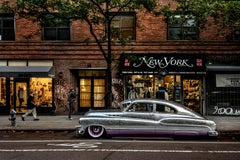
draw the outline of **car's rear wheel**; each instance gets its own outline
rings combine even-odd
[[[103,136],[104,132],[105,129],[101,126],[89,126],[88,128],[88,132],[89,136],[91,136],[93,138],[99,138]]]

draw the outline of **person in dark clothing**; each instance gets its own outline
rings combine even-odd
[[[159,99],[163,99],[168,100],[168,96],[167,92],[166,92],[164,87],[159,87],[159,88],[156,94],[156,98]]]
[[[27,100],[27,112],[23,115],[22,116],[22,121],[25,121],[25,117],[31,114],[33,115],[35,121],[39,120],[37,117],[37,112],[36,107],[37,107],[35,103],[34,97],[34,93],[32,92],[31,91]]]
[[[146,88],[145,86],[144,91],[144,98],[151,98],[151,95],[147,86]]]
[[[71,116],[73,111],[74,105],[75,99],[76,101],[76,96],[74,90],[75,89],[70,89],[70,91],[68,97],[69,110],[68,119],[71,120],[72,120]]]

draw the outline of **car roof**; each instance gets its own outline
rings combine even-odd
[[[172,101],[165,100],[161,99],[145,98],[141,98],[137,99],[128,99],[121,102],[119,103],[122,104],[126,104],[135,102],[139,102],[152,103],[158,103],[160,102],[168,104],[173,104],[178,106],[182,106],[183,108],[183,105],[179,103]]]
[[[178,112],[179,112],[194,116],[194,117],[203,118],[201,115],[186,107],[180,103],[179,103],[172,101],[161,99],[144,98],[140,98],[136,99],[128,99],[121,102],[120,101],[120,105],[124,111],[125,110],[127,109],[129,104],[134,103],[162,103],[168,105],[175,106],[174,108],[178,110]],[[123,109],[125,104],[127,105],[127,108]]]

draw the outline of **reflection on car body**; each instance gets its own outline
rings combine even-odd
[[[189,109],[184,107],[180,104],[174,102],[156,99],[136,99],[132,100],[126,100],[120,103],[121,111],[111,111],[107,110],[95,111],[93,110],[86,113],[85,115],[80,117],[79,121],[80,125],[76,127],[76,135],[88,135],[93,138],[99,138],[105,135],[110,137],[117,136],[167,136],[171,137],[180,136],[218,136],[218,132],[216,130],[216,126],[215,122],[206,119],[200,115]]]

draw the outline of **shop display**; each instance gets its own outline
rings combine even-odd
[[[6,78],[0,78],[0,106],[5,106],[6,104]]]
[[[35,97],[37,102],[36,102],[38,106],[45,107],[52,107],[52,79],[50,78],[31,78],[30,81],[30,90],[34,92],[34,97]]]
[[[200,92],[201,94],[200,90],[201,86],[200,88],[200,80],[190,79],[185,79],[187,80],[183,80],[183,88],[184,86],[183,90],[184,104],[187,108],[188,107],[197,112],[200,112]]]
[[[146,86],[149,90],[151,94],[151,98],[156,98],[156,94],[161,87],[164,91],[164,98],[167,100],[173,101],[184,104],[187,107],[199,113],[200,113],[201,91],[201,80],[199,79],[193,79],[189,78],[188,80],[185,76],[185,80],[181,75],[168,75],[161,77],[157,76],[145,75],[130,75],[132,76],[128,76],[126,80],[127,82],[126,90],[127,94],[126,93],[127,96],[130,91],[132,87],[134,87],[136,92],[137,92],[139,98],[143,98],[144,96],[144,90]]]

